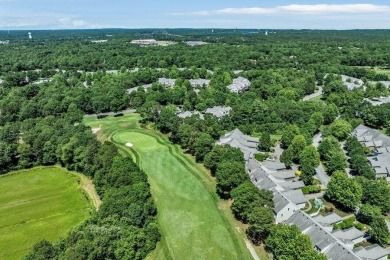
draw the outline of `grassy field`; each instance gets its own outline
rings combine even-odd
[[[378,67],[362,66],[351,66],[354,67],[358,67],[368,69],[368,70],[372,70],[379,74],[383,74],[389,76],[390,78],[390,68]]]
[[[107,118],[99,120],[91,118],[85,119],[85,123],[93,128],[102,127],[101,131],[97,133],[99,138],[103,140],[107,138],[116,144],[124,155],[131,156],[147,174],[158,211],[158,221],[162,236],[162,240],[155,251],[150,255],[149,259],[252,259],[243,239],[245,234],[239,232],[239,227],[235,226],[231,217],[219,208],[218,199],[215,193],[215,182],[201,165],[195,163],[193,158],[184,154],[179,147],[171,144],[163,136],[152,130],[140,129],[137,125],[139,118],[136,114],[115,118]],[[133,148],[126,147],[126,143],[134,144]]]
[[[89,216],[91,208],[91,204],[80,187],[79,183],[79,177],[63,169],[55,167],[42,167],[13,173],[6,175],[0,177],[0,259],[20,259],[29,252],[34,244],[44,239],[51,241],[56,241],[61,237],[65,237],[68,231],[82,222]]]

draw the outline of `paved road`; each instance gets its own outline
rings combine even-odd
[[[281,148],[281,144],[277,143],[278,144],[274,147],[274,151],[273,153],[277,160],[279,161],[280,159],[280,157],[284,150],[285,149]]]
[[[316,174],[315,176],[322,184],[322,188],[326,188],[330,180],[330,176],[328,176],[323,167],[322,163],[320,163],[320,165],[314,170],[316,170]]]
[[[245,238],[245,243],[250,252],[251,253],[254,260],[260,260],[260,259],[251,243],[246,239]]]
[[[314,147],[318,148],[319,145],[322,140],[322,134],[321,132],[317,134],[313,137],[313,143]]]
[[[92,114],[84,115],[84,117],[95,117],[99,115],[100,116],[112,116],[119,113],[123,113],[123,114],[130,113],[134,113],[137,111],[134,109],[126,109],[128,110],[123,110],[118,112],[118,113],[110,112],[97,114]]]
[[[321,86],[319,86],[319,88],[315,93],[308,95],[303,98],[304,101],[308,101],[317,97],[321,96],[323,93],[323,87]]]

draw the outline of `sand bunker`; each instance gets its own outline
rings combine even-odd
[[[92,132],[95,134],[102,129],[100,128],[92,128]]]
[[[135,146],[131,143],[126,143],[126,146],[128,147],[132,147]]]

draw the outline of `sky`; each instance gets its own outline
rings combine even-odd
[[[25,29],[72,29],[107,28],[239,28],[264,29],[390,29],[390,0],[365,1],[339,0],[331,0],[319,1],[315,0],[287,1],[279,0],[273,1],[247,0],[146,0],[12,0],[0,0],[0,29],[6,30]]]

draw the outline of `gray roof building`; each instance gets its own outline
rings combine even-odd
[[[306,214],[300,211],[296,211],[286,222],[287,224],[296,225],[300,229],[302,233],[308,235],[315,249],[326,255],[327,259],[338,260],[358,260],[359,258],[353,251],[344,245],[335,237],[319,223],[312,218]]]
[[[280,171],[272,172],[271,175],[278,179],[280,179],[287,180],[292,179],[296,177],[295,172],[292,170],[283,170],[285,171]]]
[[[362,241],[365,234],[365,233],[361,231],[354,227],[351,227],[351,228],[343,230],[337,230],[332,232],[333,236],[334,236],[340,240],[345,244],[351,244],[352,246],[357,243],[355,242],[360,242]]]
[[[367,98],[363,99],[370,103],[374,106],[378,106],[384,104],[390,103],[390,97],[381,97],[377,98],[375,98],[369,99]]]
[[[352,91],[353,90],[357,88],[362,87],[364,84],[364,82],[360,79],[344,75],[341,75],[342,81],[343,81],[343,85],[348,88],[348,90]]]
[[[283,190],[282,195],[290,201],[297,205],[301,205],[306,203],[307,201],[302,191],[303,190],[297,189],[299,190],[294,190],[284,191]]]
[[[288,181],[280,183],[280,186],[284,188],[289,190],[292,189],[299,189],[305,187],[305,183],[304,185],[303,181]]]
[[[192,47],[195,46],[199,46],[203,45],[208,44],[208,43],[201,41],[186,41],[185,43],[190,46]]]
[[[241,77],[237,77],[239,78],[234,79],[232,84],[228,86],[227,87],[230,92],[236,93],[240,93],[249,89],[251,85],[251,83],[248,79]]]
[[[390,81],[371,81],[369,82],[371,85],[375,85],[379,83],[384,85],[385,87],[389,88],[390,86]]]
[[[258,153],[258,152],[257,148],[259,143],[259,139],[251,137],[252,136],[245,135],[238,129],[236,129],[231,132],[226,134],[220,138],[220,140],[216,143],[219,145],[224,145],[226,144],[239,149],[244,153],[244,157],[247,162],[254,154]]]
[[[202,119],[203,121],[204,117],[203,114],[199,113],[201,112],[195,111],[186,111],[184,112],[180,112],[182,113],[177,114],[177,116],[184,119],[184,118],[188,118],[193,116],[194,115],[199,115],[200,119]]]
[[[262,164],[268,169],[272,170],[273,171],[277,171],[284,170],[286,169],[286,165],[283,163],[275,161],[264,161]]]
[[[230,111],[233,109],[230,107],[226,107],[216,106],[212,108],[209,108],[205,111],[206,115],[208,113],[212,114],[219,119],[225,116],[230,114]]]
[[[210,80],[204,79],[190,79],[189,81],[192,87],[198,87],[196,86],[204,87],[208,87],[210,83]]]
[[[352,133],[358,140],[361,143],[367,147],[375,148],[374,152],[374,156],[368,157],[368,160],[372,167],[378,177],[390,177],[390,137],[374,129],[361,125],[359,125]]]
[[[371,246],[366,248],[360,247],[358,247],[352,250],[356,253],[354,254],[358,255],[362,260],[385,260],[389,254],[389,252],[378,245],[373,245]]]
[[[159,77],[158,82],[161,84],[167,87],[174,87],[176,82],[176,79],[175,79],[160,78]]]
[[[312,218],[319,223],[324,226],[331,226],[337,223],[342,222],[343,219],[338,215],[336,213],[332,213],[330,214],[325,216],[319,215],[315,217]]]
[[[129,94],[136,91],[140,88],[144,89],[144,91],[145,91],[153,86],[151,85],[153,84],[148,84],[144,85],[128,89],[127,88],[127,93]]]

